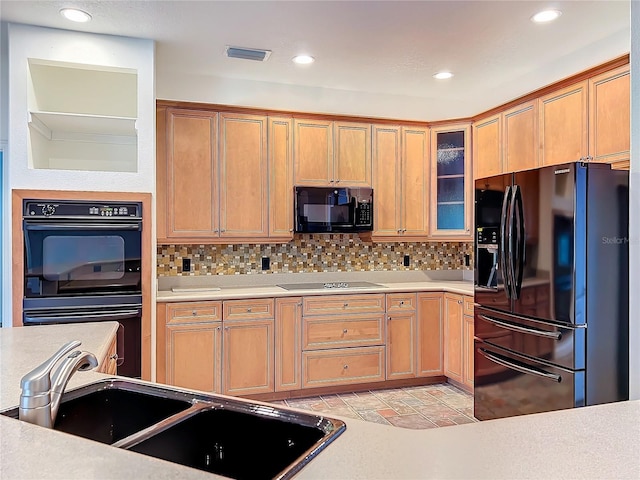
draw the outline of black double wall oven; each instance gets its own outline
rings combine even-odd
[[[23,200],[24,276],[23,322],[24,326],[107,321],[117,321],[120,326],[118,330],[118,374],[131,377],[141,377],[141,324],[142,302],[141,272],[142,224],[142,204],[134,202],[112,202],[108,203],[68,201]]]

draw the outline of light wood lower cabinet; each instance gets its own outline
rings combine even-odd
[[[463,384],[473,390],[474,382],[474,316],[464,315],[463,320],[464,327],[463,334],[463,348],[464,354],[463,377]]]
[[[386,299],[387,321],[386,352],[386,378],[389,380],[393,379],[412,378],[416,376],[417,363],[416,350],[417,346],[416,339],[416,308],[417,298],[416,294],[387,294]]]
[[[274,392],[274,299],[267,299],[233,300],[223,302],[223,388],[223,393],[229,395],[242,395]]]
[[[445,352],[444,361],[445,375],[449,378],[459,383],[463,383],[463,296],[446,293],[444,299],[445,314],[444,312]]]
[[[443,357],[443,295],[441,292],[417,293],[417,321],[416,340],[418,356],[417,373],[418,376],[435,376],[444,374]]]
[[[275,392],[296,390],[301,388],[301,362],[302,350],[301,346],[302,332],[302,297],[297,297],[275,298]]]
[[[373,346],[371,347],[334,349],[303,352],[302,361],[303,366],[302,373],[302,387],[306,388],[383,381],[385,377],[385,346]]]
[[[117,351],[117,334],[113,339],[108,349],[105,359],[100,367],[99,371],[108,375],[117,375],[117,364],[118,360]]]

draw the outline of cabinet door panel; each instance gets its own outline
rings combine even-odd
[[[167,229],[167,237],[174,238],[183,236],[196,237],[209,237],[217,234],[218,224],[217,214],[218,206],[217,174],[215,153],[217,149],[217,114],[213,113],[183,110],[168,109],[168,117],[167,180],[168,184],[167,207],[168,222]]]
[[[167,325],[167,383],[175,386],[203,391],[220,393],[220,363],[219,359],[221,348],[220,322],[207,324],[203,323],[197,324]]]
[[[273,320],[262,320],[264,321],[230,322],[225,322],[223,341],[223,370],[224,374],[223,393],[230,395],[238,395],[274,392],[274,337],[273,332],[274,324]]]
[[[330,185],[329,180],[333,170],[333,122],[329,121],[295,119],[294,124],[294,176],[296,185],[313,186],[325,186]]]
[[[504,123],[504,154],[505,172],[514,172],[522,170],[536,168],[538,165],[538,154],[539,150],[538,137],[538,115],[537,100],[525,103],[503,113]]]
[[[267,197],[268,176],[267,171],[267,130],[266,117],[246,115],[221,113],[220,118],[220,229],[221,237],[256,236],[263,237],[268,234],[267,215],[268,208]]]
[[[429,173],[428,169],[429,149],[429,129],[403,127],[402,146],[403,153],[402,192],[402,230],[405,235],[426,236],[428,232],[428,205]]]
[[[463,382],[463,301],[461,296],[449,294],[445,294],[444,299],[445,304],[444,327],[444,347],[445,351],[444,360],[444,365],[445,375],[450,378],[461,383]]]
[[[292,132],[293,124],[292,119],[270,117],[268,126],[269,148],[268,158],[269,166],[269,237],[279,237],[292,238],[293,234],[293,136]]]
[[[301,389],[301,357],[302,353],[301,344],[302,317],[301,310],[302,299],[298,297],[291,298],[276,298],[275,303],[276,312],[275,321],[275,391],[284,391]]]
[[[541,146],[541,162],[542,166],[554,165],[582,160],[587,156],[587,82],[585,81],[563,89],[545,96],[541,97],[539,107]]]
[[[630,159],[630,81],[629,66],[625,66],[590,79],[589,84],[589,137],[590,141],[589,154],[594,161],[611,163]]]
[[[474,178],[476,179],[494,176],[503,173],[502,156],[502,135],[501,116],[498,114],[479,121],[473,124],[473,160],[475,173]]]
[[[371,125],[363,123],[339,122],[334,122],[334,131],[336,147],[334,152],[335,156],[334,161],[334,181],[337,186],[343,185],[350,186],[371,186]]]
[[[416,376],[415,339],[415,329],[416,313],[390,313],[387,319],[387,332],[386,347],[387,351],[386,376],[387,379],[411,378]]]
[[[434,376],[443,374],[443,355],[442,351],[443,339],[443,293],[418,293],[417,327],[416,340],[417,344],[416,351],[418,352],[417,359],[417,376]]]
[[[373,125],[373,160],[374,220],[374,235],[391,236],[398,235],[400,227],[400,209],[401,197],[400,192],[401,184],[400,180],[402,171],[401,166],[402,157],[400,127],[393,126]]]

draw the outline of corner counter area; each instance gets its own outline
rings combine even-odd
[[[516,479],[637,479],[640,469],[640,400],[497,420],[432,430],[411,430],[346,419],[347,430],[298,473],[294,478],[307,479],[402,479],[433,478]],[[218,476],[59,432],[31,425],[0,415],[0,477],[4,479],[49,478],[81,479],[134,478],[141,479],[180,478],[188,480],[222,478]],[[47,358],[63,343],[76,338],[83,342],[82,348],[94,352],[98,358],[105,358],[116,331],[116,324],[93,323],[81,325],[16,328],[0,331],[1,358],[2,362],[0,410],[17,406],[20,393],[19,378]],[[106,376],[95,372],[81,372],[72,378],[71,389]]]

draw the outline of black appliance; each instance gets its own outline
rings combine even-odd
[[[373,192],[371,188],[328,187],[295,187],[295,233],[352,233],[373,231]]]
[[[474,389],[474,416],[482,420],[618,401],[628,400],[628,172],[611,169],[609,165],[573,163],[476,180],[476,191]]]
[[[68,201],[23,200],[24,270],[23,322],[25,326],[51,324],[105,321],[118,321],[120,325],[118,332],[118,374],[133,377],[141,377],[141,315],[142,297],[141,278],[142,204],[134,202],[113,202],[107,203]]]

